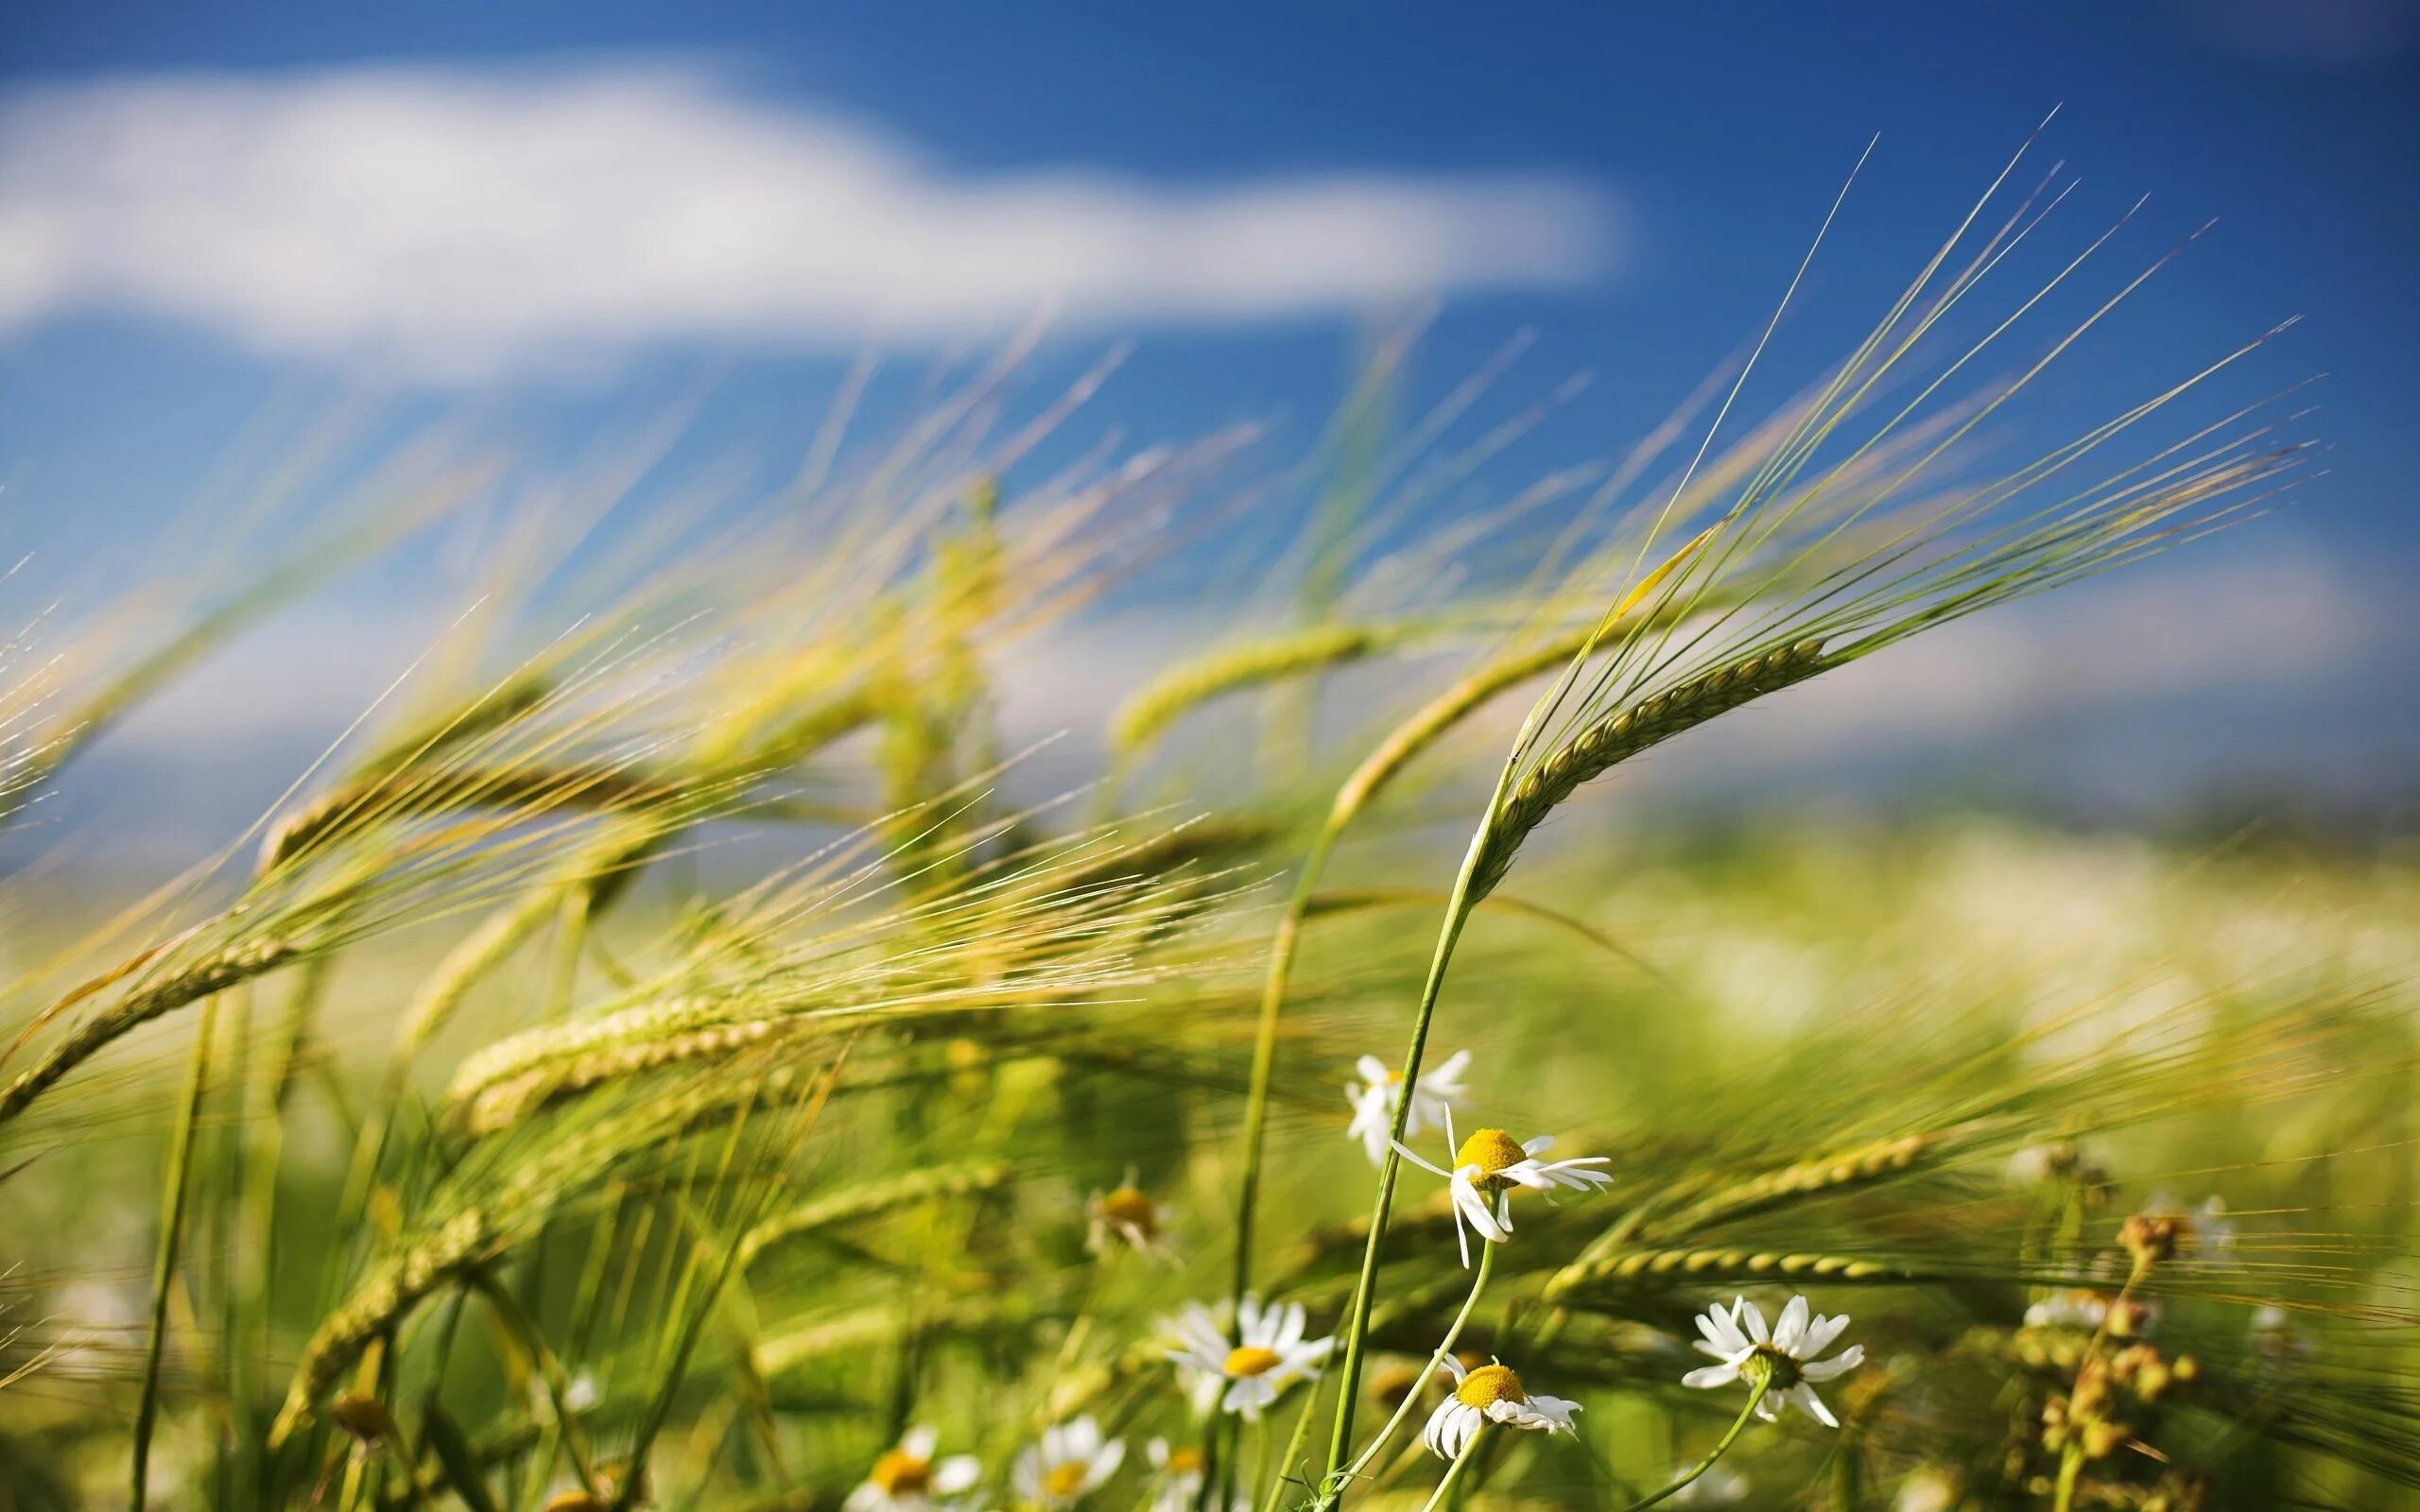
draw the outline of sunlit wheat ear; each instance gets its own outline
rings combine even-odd
[[[1130,696],[1110,726],[1113,751],[1122,759],[1132,759],[1189,712],[1234,693],[1349,664],[1420,640],[1422,627],[1402,625],[1338,624],[1319,626],[1219,651],[1172,668]]]
[[[682,787],[636,771],[609,766],[552,768],[542,765],[526,767],[444,769],[383,776],[342,786],[282,816],[264,839],[259,869],[269,871],[368,824],[433,816],[466,808],[513,809],[534,814],[555,808],[622,809],[676,801],[683,796]]]
[[[855,1223],[916,1205],[947,1201],[995,1191],[1011,1182],[1014,1169],[1003,1160],[937,1167],[898,1173],[877,1181],[827,1194],[769,1216],[748,1231],[741,1244],[740,1262],[745,1266],[766,1251],[839,1225]]]
[[[1666,1284],[1743,1285],[1786,1280],[1822,1280],[1832,1283],[1904,1284],[1924,1279],[1919,1273],[1891,1263],[1837,1255],[1730,1247],[1630,1249],[1608,1259],[1574,1263],[1552,1274],[1541,1295],[1549,1303],[1592,1287],[1630,1281],[1653,1280]]]
[[[107,1045],[141,1025],[275,970],[298,957],[300,947],[281,939],[253,940],[181,970],[164,979],[133,992],[89,1018],[0,1091],[0,1123],[14,1117],[65,1075]]]
[[[589,1017],[505,1036],[466,1059],[450,1081],[444,1102],[457,1127],[483,1136],[510,1128],[550,1102],[653,1073],[747,1055],[766,1063],[820,1052],[836,1036],[880,1024],[901,1025],[1016,1008],[1066,1008],[1134,996],[1178,967],[1164,953],[1234,882],[1193,869],[1198,857],[1216,853],[1223,835],[1215,825],[1187,845],[1189,827],[1129,842],[1106,833],[953,871],[948,890],[927,897],[890,874],[890,850],[861,835],[801,875],[741,902],[727,926],[699,943],[675,971],[612,999]],[[868,908],[868,901],[906,896],[906,905]],[[977,832],[960,847],[969,853],[989,836]]]
[[[1531,765],[1523,779],[1502,796],[1485,827],[1487,835],[1472,873],[1471,895],[1474,902],[1489,894],[1509,869],[1521,845],[1553,810],[1585,783],[1631,757],[1744,704],[1816,675],[1827,666],[1821,642],[1809,640],[1714,670],[1650,696],[1593,723]]]

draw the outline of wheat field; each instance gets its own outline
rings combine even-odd
[[[1315,457],[1269,468],[1244,433],[1048,455],[1100,378],[1029,403],[1010,398],[1013,360],[959,373],[895,431],[827,421],[795,489],[596,535],[559,501],[501,530],[483,590],[279,801],[197,867],[135,878],[29,864],[9,875],[0,1097],[0,1506],[931,1510],[1679,1505],[2154,1509],[2420,1505],[2411,1120],[2420,883],[2407,854],[2235,833],[2160,842],[1972,814],[1861,820],[1755,809],[1724,825],[1642,806],[1624,775],[1702,747],[1904,639],[2243,527],[2315,471],[2275,331],[2175,355],[2173,385],[2088,421],[2028,404],[2149,276],[2083,236],[2014,286],[2062,195],[2011,168],[1929,253],[1861,342],[1772,398],[1757,355],[1593,474],[1484,484],[1510,435],[1469,423],[1465,398],[1381,425],[1382,358]],[[148,591],[25,616],[0,664],[8,822],[27,827],[107,731],[263,614],[493,494],[488,459],[412,450],[369,478],[366,504],[162,607]],[[1257,591],[1201,596],[1163,664],[1128,688],[1063,652],[1199,551],[1253,541]],[[1003,711],[1053,656],[1081,719],[1037,745]],[[2269,399],[2219,398],[2250,367]],[[1264,506],[1307,476],[1311,509]]]

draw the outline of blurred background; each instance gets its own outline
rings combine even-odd
[[[928,402],[943,375],[1007,360],[1030,411],[1116,357],[1055,455],[1253,428],[1245,479],[1266,528],[1212,538],[1011,671],[1003,719],[1018,740],[1082,725],[1047,761],[1080,771],[1100,710],[1183,647],[1201,608],[1249,584],[1314,503],[1298,477],[1377,360],[1398,427],[1469,391],[1466,431],[1510,438],[1422,498],[1413,532],[1616,457],[1737,366],[1854,169],[1858,177],[1745,404],[1772,404],[1849,346],[2054,106],[2029,174],[2064,158],[2082,183],[2058,212],[2070,247],[2127,215],[2109,254],[2131,272],[2215,223],[2041,386],[2053,413],[2110,414],[2296,316],[2247,395],[2311,379],[2303,428],[2333,448],[2325,473],[2255,524],[2156,564],[1926,640],[1741,719],[1686,760],[1645,763],[1632,811],[1732,816],[1780,801],[1904,815],[1968,805],[2076,824],[2225,836],[2249,825],[2360,849],[2409,832],[2420,790],[2411,354],[2420,339],[2420,8],[2395,0],[2181,0],[2012,7],[1727,5],[1474,11],[1459,5],[1003,8],[900,1],[817,6],[33,4],[0,20],[0,520],[12,624],[134,582],[204,580],[235,554],[302,535],[394,450],[437,436],[502,458],[506,491],[612,490],[608,541],[674,502],[774,492],[817,465],[837,410],[875,426]],[[11,847],[147,863],[200,853],[265,810],[456,614],[493,541],[460,524],[354,572],[249,632],[123,726]]]

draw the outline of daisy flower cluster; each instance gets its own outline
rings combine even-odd
[[[1445,1182],[1461,1259],[1469,1268],[1475,1233],[1485,1255],[1513,1240],[1513,1194],[1596,1193],[1615,1184],[1608,1156],[1550,1159],[1557,1139],[1542,1133],[1520,1141],[1500,1127],[1483,1126],[1458,1140],[1454,1121],[1472,1057],[1466,1050],[1446,1058],[1432,1074],[1407,1087],[1372,1056],[1359,1058],[1349,1135],[1381,1163],[1390,1151]],[[1232,1307],[1191,1302],[1167,1320],[1166,1359],[1174,1366],[1197,1418],[1258,1422],[1297,1383],[1316,1383],[1340,1341],[1312,1334],[1305,1305],[1246,1293]],[[1688,1371],[1682,1383],[1703,1390],[1744,1383],[1755,1417],[1774,1422],[1789,1405],[1829,1427],[1840,1423],[1814,1387],[1858,1367],[1864,1349],[1856,1344],[1826,1357],[1850,1320],[1814,1314],[1806,1297],[1792,1296],[1769,1328],[1764,1312],[1742,1296],[1697,1317],[1699,1349],[1717,1363]],[[1442,1368],[1451,1385],[1428,1413],[1420,1444],[1451,1465],[1442,1495],[1489,1429],[1576,1435],[1580,1402],[1533,1388],[1512,1364],[1454,1353],[1460,1320],[1395,1397],[1394,1416],[1353,1463],[1347,1476],[1359,1476],[1428,1396],[1422,1388]],[[1011,1464],[1004,1488],[1021,1510],[1065,1512],[1101,1492],[1125,1465],[1127,1446],[1087,1415],[1046,1427]],[[937,1457],[938,1435],[919,1426],[879,1457],[844,1504],[844,1512],[979,1512],[982,1470],[972,1456]],[[1093,1193],[1085,1204],[1087,1247],[1103,1262],[1127,1252],[1173,1261],[1167,1209],[1138,1186],[1131,1170],[1120,1186]],[[1152,1438],[1145,1446],[1150,1475],[1140,1499],[1153,1512],[1193,1512],[1207,1490],[1206,1435],[1195,1442]],[[1682,1503],[1715,1505],[1737,1499],[1746,1483],[1714,1462],[1732,1440],[1728,1435],[1711,1456],[1682,1473],[1664,1494]],[[1403,1135],[1442,1134],[1451,1164],[1433,1163],[1394,1137],[1399,1117]],[[1252,1486],[1224,1486],[1222,1512],[1247,1512],[1255,1500]],[[1486,1285],[1489,1268],[1479,1266],[1470,1304]]]
[[[1473,1232],[1483,1246],[1510,1244],[1513,1231],[1512,1198],[1515,1191],[1595,1193],[1614,1184],[1609,1157],[1547,1158],[1557,1142],[1551,1134],[1517,1141],[1502,1128],[1481,1127],[1457,1143],[1453,1119],[1471,1057],[1461,1051],[1409,1089],[1372,1056],[1357,1062],[1362,1078],[1348,1091],[1356,1113],[1349,1131],[1375,1160],[1383,1158],[1374,1142],[1383,1132],[1398,1156],[1446,1181],[1461,1260],[1469,1267]],[[1862,1364],[1863,1348],[1854,1345],[1826,1360],[1850,1319],[1815,1314],[1805,1296],[1792,1296],[1770,1329],[1760,1309],[1741,1297],[1699,1317],[1700,1349],[1720,1363],[1687,1372],[1683,1383],[1703,1389],[1745,1382],[1755,1416],[1772,1422],[1789,1404],[1832,1428],[1840,1424],[1812,1385],[1840,1376]],[[1452,1353],[1450,1334],[1430,1362],[1452,1373],[1452,1390],[1430,1413],[1422,1442],[1433,1454],[1459,1464],[1490,1426],[1557,1434],[1576,1432],[1577,1402],[1530,1389],[1514,1368],[1498,1360],[1469,1366]],[[1425,1126],[1442,1131],[1452,1153],[1450,1167],[1434,1163],[1391,1134],[1397,1116],[1407,1136]],[[1668,1490],[1675,1495],[1700,1484],[1722,1451],[1684,1474]],[[1703,1485],[1701,1494],[1710,1501],[1731,1483],[1728,1477]],[[1397,1420],[1415,1398],[1425,1373],[1407,1389]]]

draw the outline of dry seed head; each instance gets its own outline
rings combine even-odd
[[[2081,1440],[2083,1453],[2087,1459],[2105,1458],[2126,1444],[2132,1437],[2131,1430],[2124,1424],[2113,1421],[2095,1421],[2083,1425]]]
[[[2173,1216],[2136,1213],[2129,1216],[2121,1224],[2118,1242],[2134,1259],[2137,1267],[2144,1270],[2172,1258],[2177,1252],[2184,1231],[2181,1221]]]

